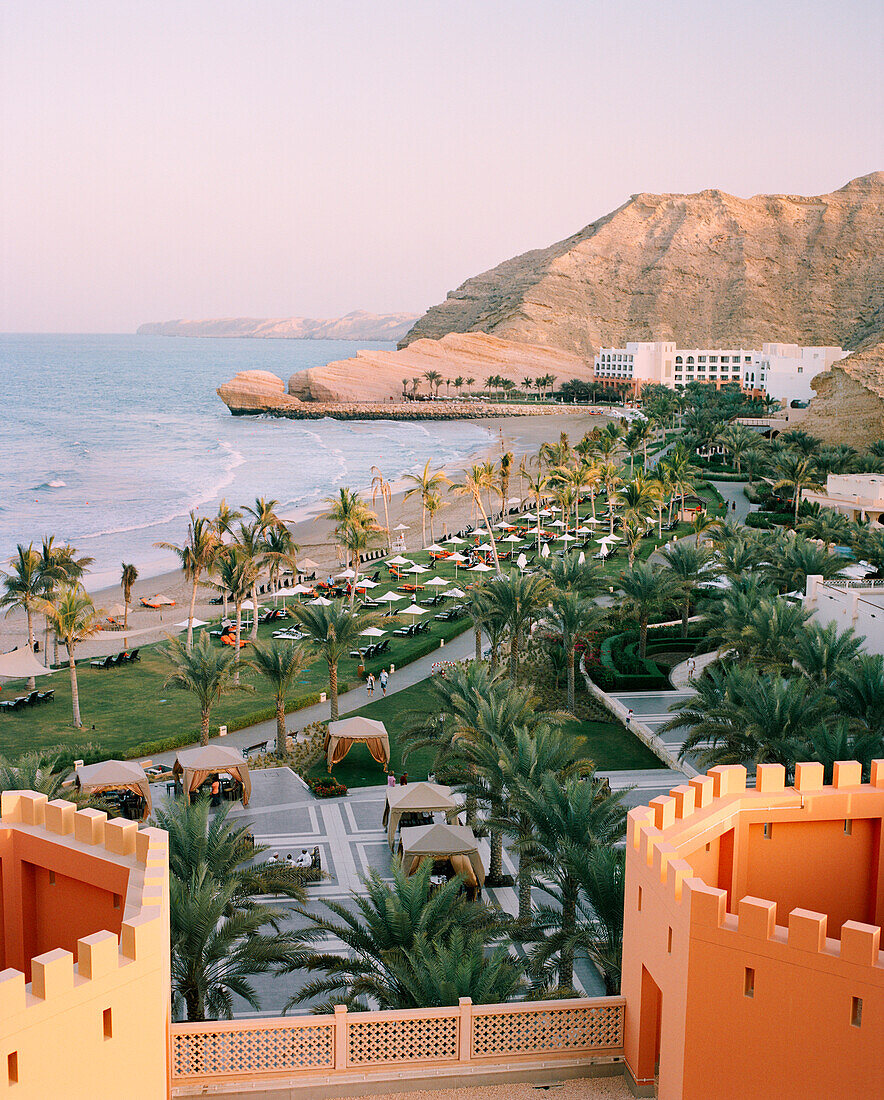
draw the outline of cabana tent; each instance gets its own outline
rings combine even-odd
[[[183,789],[188,800],[192,791],[198,789],[209,776],[218,773],[227,773],[242,784],[243,792],[242,800],[243,806],[248,806],[251,792],[251,784],[248,765],[240,751],[236,748],[218,745],[208,745],[178,752],[172,773],[177,777],[181,776]]]
[[[43,664],[37,659],[29,645],[0,654],[0,679],[20,679],[51,674],[53,670]]]
[[[386,802],[382,822],[387,828],[388,842],[392,852],[395,848],[395,836],[402,815],[408,813],[423,813],[444,812],[449,819],[460,811],[460,806],[451,795],[450,787],[428,781],[387,788]]]
[[[463,874],[469,886],[481,885],[485,879],[485,872],[478,850],[478,843],[470,827],[445,824],[403,828],[400,832],[399,854],[406,874],[410,876],[415,873],[424,859],[449,861],[455,873]]]
[[[149,781],[143,768],[138,764],[130,761],[109,760],[78,767],[75,773],[75,784],[86,794],[96,794],[111,790],[129,790],[140,796],[144,801],[142,820],[147,820],[152,810],[152,802]]]
[[[333,765],[343,760],[354,743],[363,742],[374,759],[384,765],[385,772],[390,759],[389,738],[384,723],[358,716],[330,722],[325,746],[329,773]]]

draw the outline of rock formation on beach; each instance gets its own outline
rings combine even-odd
[[[816,394],[800,424],[801,428],[831,444],[848,444],[855,447],[867,446],[877,440],[884,438],[884,342],[880,342],[836,363],[813,379],[811,384]]]
[[[555,376],[558,384],[573,378],[592,380],[592,366],[578,356],[558,348],[516,343],[485,334],[473,333],[465,335],[451,334],[439,340],[420,340],[399,351],[358,351],[354,358],[337,361],[292,374],[287,393],[303,401],[342,402],[354,401],[401,400],[406,382],[410,394],[412,379],[422,379],[425,372],[435,369],[444,379],[439,392],[453,396],[484,387],[486,378],[495,375],[512,380],[519,387],[523,380],[549,374]],[[475,379],[471,387],[452,388],[444,385],[458,377]],[[429,390],[428,384],[422,380],[417,391],[425,395]]]
[[[137,335],[187,336],[194,337],[230,337],[351,340],[358,341],[397,341],[403,337],[419,315],[410,313],[376,315],[362,311],[354,311],[341,318],[323,320],[296,317],[285,319],[230,318],[210,320],[177,320],[144,324],[138,328]]]
[[[600,346],[622,346],[627,340],[672,339],[686,346],[760,346],[764,340],[855,348],[884,329],[884,172],[857,178],[832,194],[813,197],[762,195],[743,200],[713,189],[690,195],[642,193],[562,242],[518,256],[466,281],[418,321],[400,344],[407,347],[422,338],[481,331],[516,341],[562,348],[589,359]]]
[[[269,372],[256,370],[240,372],[230,381],[221,385],[216,392],[234,413],[238,414],[271,412],[299,406],[300,402],[286,394],[283,380]]]

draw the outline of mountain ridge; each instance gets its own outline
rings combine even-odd
[[[202,320],[181,319],[143,324],[136,330],[137,335],[197,337],[292,339],[332,339],[362,341],[398,341],[420,315],[411,313],[398,313],[379,315],[357,310],[338,318],[324,319],[297,317],[277,319],[233,317]]]

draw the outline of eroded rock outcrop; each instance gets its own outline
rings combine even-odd
[[[234,415],[268,412],[289,408],[298,407],[301,403],[286,393],[283,380],[269,372],[254,370],[238,372],[232,380],[221,385],[216,391]]]
[[[672,339],[685,346],[760,346],[765,340],[855,348],[882,329],[882,288],[884,284],[884,172],[856,179],[834,193],[815,197],[764,194],[743,200],[714,189],[694,194],[641,194],[564,241],[517,257],[467,281],[417,322],[402,344],[455,332],[485,331],[515,341],[561,347],[588,358],[601,346],[622,346],[627,340]]]
[[[423,377],[426,372],[436,370],[443,378],[440,394],[464,395],[471,389],[484,389],[487,378],[495,375],[512,380],[524,393],[523,380],[551,374],[559,384],[574,377],[589,381],[593,376],[592,366],[579,356],[556,348],[518,343],[479,333],[449,335],[440,340],[420,340],[399,351],[359,351],[354,358],[334,362],[293,374],[289,380],[288,392],[303,401],[341,402],[402,400],[404,390],[412,394],[414,379],[418,380],[417,393],[427,395],[430,387]],[[444,381],[453,382],[457,378],[473,381],[460,387],[445,386]]]
[[[813,379],[811,384],[816,393],[801,423],[801,428],[830,444],[848,444],[855,447],[862,447],[884,438],[884,341],[839,361]]]

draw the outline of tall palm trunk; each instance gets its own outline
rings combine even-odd
[[[240,648],[242,617],[242,598],[237,598],[235,605],[236,626],[235,627],[234,683],[235,685],[239,685],[240,667]]]
[[[682,613],[682,637],[686,639],[688,632],[688,624],[690,609],[690,592],[688,591],[685,596]]]
[[[204,708],[201,710],[200,733],[200,744],[204,746],[208,745],[210,728],[210,708]]]
[[[190,605],[187,632],[186,648],[189,653],[192,649],[193,637],[193,623],[199,578],[198,572],[194,578],[193,582]]]
[[[482,634],[481,627],[477,626],[475,630],[475,659],[477,662],[481,661],[482,655]]]
[[[573,987],[574,953],[573,943],[567,943],[574,931],[576,924],[577,885],[568,879],[563,892],[563,899],[561,919],[562,930],[566,942],[560,953],[559,962],[559,985],[563,988]]]
[[[72,710],[73,723],[74,727],[78,729],[82,727],[82,723],[79,704],[78,684],[73,643],[69,639],[67,642],[69,665],[71,688]]]
[[[257,593],[257,580],[252,584],[251,593],[251,601],[253,605],[253,618],[250,635],[251,640],[257,639],[258,629],[257,610],[258,606]]]
[[[532,915],[532,895],[533,873],[531,860],[523,854],[519,858],[518,881],[518,923],[524,927],[530,926]],[[519,822],[521,836],[526,839],[530,837],[531,833],[530,821],[526,815],[520,815]]]
[[[520,638],[519,631],[513,631],[511,635],[510,648],[510,678],[514,687],[518,685],[519,653]]]
[[[336,662],[328,661],[329,681],[330,709],[330,720],[334,721],[338,719],[339,713],[338,686],[338,670]]]
[[[640,632],[640,644],[639,655],[643,660],[646,656],[648,625],[648,616],[644,616],[639,618]]]
[[[567,653],[567,705],[569,712],[574,713],[575,705],[575,650],[573,646],[569,646]]]
[[[26,607],[27,624],[29,644],[32,652],[34,651],[35,637],[32,613],[30,609]],[[27,686],[28,690],[34,690],[36,686],[35,676],[28,677]]]
[[[285,702],[284,697],[280,695],[276,700],[276,717],[277,727],[276,748],[277,756],[281,758],[285,756],[287,751],[287,740],[285,720]]]
[[[490,833],[490,858],[488,878],[490,886],[501,881],[502,874],[502,858],[503,836],[500,829],[492,829]],[[494,800],[491,805],[492,818],[500,816],[502,807],[498,800]]]
[[[484,526],[488,532],[491,545],[496,572],[500,575],[501,569],[497,549],[496,540],[481,498],[481,493],[477,493],[476,500],[481,513]]]

